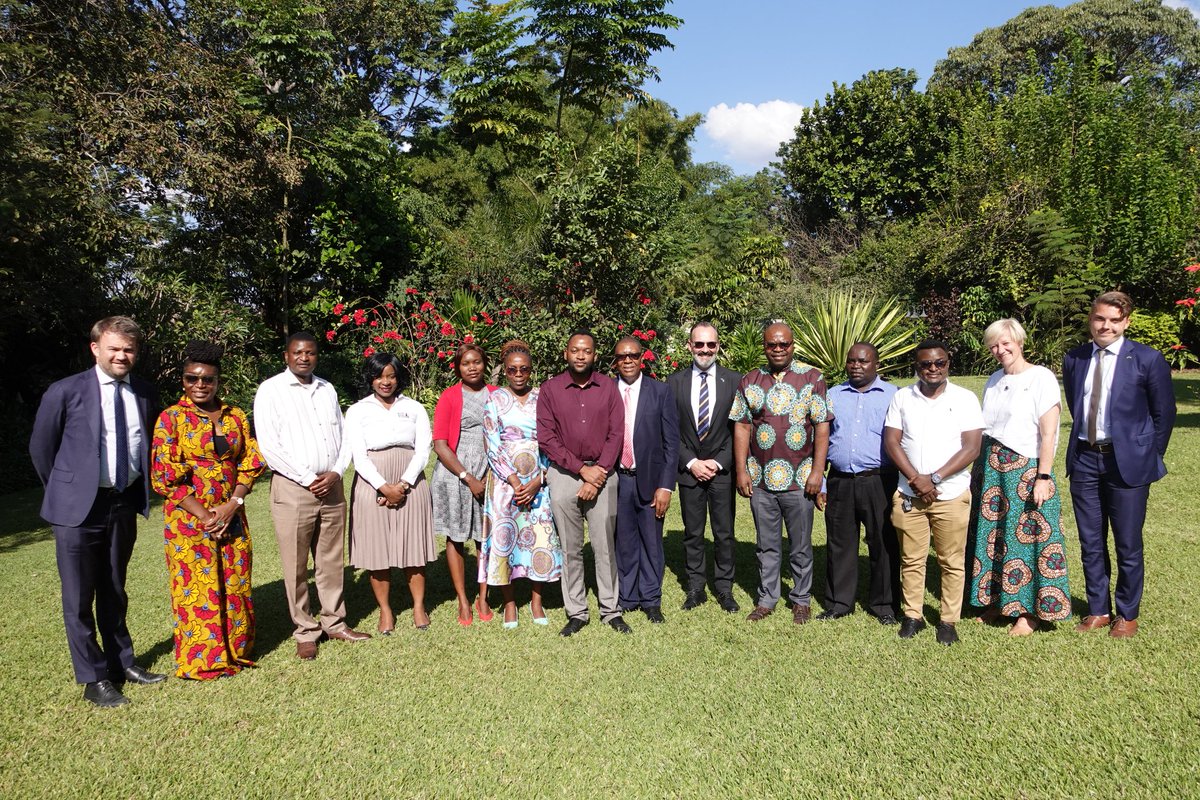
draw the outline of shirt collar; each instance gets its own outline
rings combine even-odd
[[[102,370],[98,364],[93,368],[101,385],[114,384],[124,384],[129,385],[130,383],[128,376],[118,379],[109,375]]]
[[[640,385],[643,376],[640,372],[638,376],[632,383],[627,383],[622,379],[620,379],[620,387],[623,393],[626,389],[630,389],[636,391],[640,389]]]
[[[861,392],[851,385],[848,380],[838,385],[838,388],[847,391],[854,392],[860,394],[864,394],[875,391],[884,391],[884,382],[881,377],[877,375],[873,382],[867,387],[865,391]]]
[[[1100,348],[1093,340],[1092,345],[1093,345],[1092,356],[1094,358],[1097,351],[1103,349],[1114,355],[1118,355],[1125,342],[1125,338],[1123,334],[1116,340],[1105,348]]]

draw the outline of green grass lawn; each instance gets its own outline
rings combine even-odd
[[[592,625],[568,641],[556,635],[565,620],[557,590],[550,595],[550,627],[533,626],[523,610],[519,629],[505,632],[496,621],[463,629],[458,624],[444,559],[430,566],[430,630],[415,631],[399,577],[393,590],[399,616],[396,635],[359,644],[326,643],[316,661],[301,663],[294,655],[264,483],[247,502],[256,549],[254,573],[259,669],[203,685],[173,679],[159,686],[128,688],[132,704],[116,711],[93,709],[74,685],[64,636],[52,535],[36,516],[40,491],[5,496],[0,531],[0,737],[0,797],[657,797],[832,797],[987,798],[1200,796],[1200,528],[1194,515],[1200,471],[1200,375],[1193,372],[1174,381],[1181,411],[1167,460],[1171,474],[1153,488],[1146,537],[1147,581],[1139,634],[1130,642],[1074,633],[1070,623],[1023,640],[964,619],[959,647],[939,648],[930,630],[908,643],[861,612],[838,622],[794,626],[785,612],[754,625],[745,621],[757,580],[749,507],[739,500],[736,596],[744,613],[727,616],[713,603],[682,613],[682,528],[676,506],[667,519],[664,626],[650,626],[639,613],[628,616],[635,635],[620,636],[600,624],[592,595]],[[129,623],[141,665],[171,673],[171,632],[159,508],[142,526],[129,573]],[[347,571],[347,601],[352,625],[373,632],[378,618],[365,575]],[[1076,615],[1085,614],[1075,526],[1068,515],[1066,528]],[[815,596],[818,608],[824,585],[825,536],[817,521]],[[936,599],[927,594],[927,616],[936,617]],[[959,381],[981,391],[983,378]]]

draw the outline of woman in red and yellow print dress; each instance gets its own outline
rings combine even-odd
[[[251,542],[242,501],[266,467],[243,412],[218,400],[220,347],[208,343],[192,342],[185,352],[183,370],[184,396],[160,415],[153,436],[152,486],[164,497],[165,540],[174,622],[176,674],[180,678],[209,679],[235,674],[246,666],[255,666],[249,657],[255,639],[251,595]]]

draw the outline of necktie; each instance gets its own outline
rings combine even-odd
[[[129,460],[128,431],[123,394],[120,381],[113,382],[114,389],[115,447],[115,463],[114,488],[121,492],[126,488],[129,482]]]
[[[1103,358],[1107,351],[1099,348],[1096,352],[1096,361],[1093,373],[1093,377],[1088,409],[1087,439],[1090,444],[1095,444],[1097,437],[1097,418],[1100,407],[1103,388]]]
[[[632,439],[634,423],[634,410],[631,401],[632,388],[627,386],[624,390],[625,422],[624,441],[621,456],[621,467],[625,469],[631,469],[634,463],[633,444]]]
[[[697,432],[700,440],[704,439],[709,429],[710,425],[709,393],[707,380],[708,376],[707,370],[700,373],[701,381],[699,393],[697,421]]]

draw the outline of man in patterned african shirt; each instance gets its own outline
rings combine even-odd
[[[793,586],[789,595],[795,624],[804,624],[810,620],[810,602],[813,573],[813,553],[811,537],[815,497],[819,493],[827,456],[832,412],[827,402],[826,384],[819,369],[793,360],[794,349],[793,332],[785,322],[773,322],[764,329],[764,347],[767,365],[747,373],[740,382],[730,414],[734,426],[734,456],[737,491],[749,499],[756,528],[760,583],[756,606],[747,619],[758,622],[773,612],[781,593],[782,527],[787,525]]]

